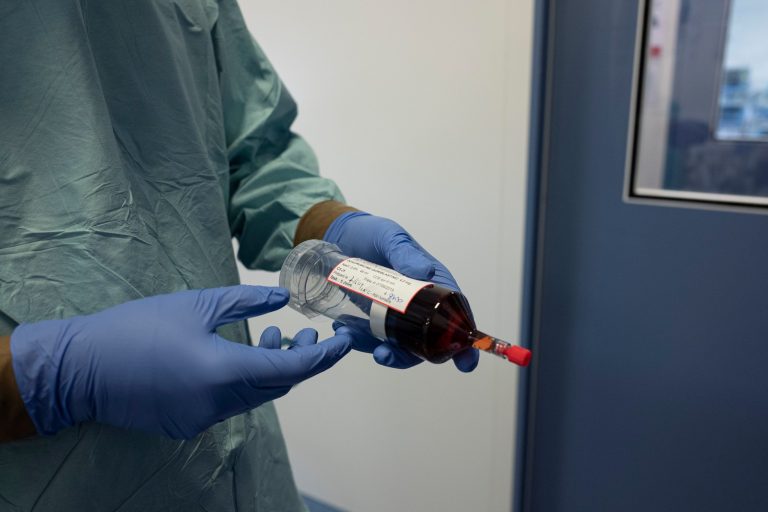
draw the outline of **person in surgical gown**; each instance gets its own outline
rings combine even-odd
[[[330,223],[333,238],[347,253],[387,264],[413,276],[456,286],[446,269],[427,253],[404,255],[396,244],[406,240],[412,249],[423,251],[396,223],[344,207],[342,194],[333,182],[318,175],[316,159],[304,140],[289,130],[297,112],[295,104],[248,31],[235,0],[36,0],[0,1],[0,337],[10,335],[11,349],[32,354],[22,334],[52,318],[59,322],[75,317],[84,326],[121,316],[96,313],[129,303],[164,312],[164,302],[144,302],[160,295],[176,302],[186,291],[238,285],[238,276],[230,238],[239,239],[239,260],[249,268],[277,270],[297,239],[323,237]],[[131,418],[99,421],[102,416],[82,416],[95,421],[68,421],[61,430],[41,426],[49,411],[35,410],[25,402],[37,432],[0,442],[0,511],[296,511],[305,509],[294,483],[272,402],[222,418],[200,432],[161,435],[151,424],[132,428]],[[400,368],[418,362],[356,334],[356,347],[373,352],[377,362]],[[216,332],[231,342],[249,343],[245,322],[231,319]],[[19,388],[28,387],[36,369],[14,360]],[[144,320],[126,314],[123,337],[136,325],[153,333],[152,313]],[[475,367],[478,355],[468,351],[454,361],[466,372]],[[130,411],[129,399],[122,406],[113,395],[105,406]],[[59,390],[51,388],[43,391],[58,396]]]

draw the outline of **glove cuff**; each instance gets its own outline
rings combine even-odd
[[[61,357],[66,350],[68,342],[64,334],[64,324],[59,320],[50,320],[31,324],[21,324],[12,332],[10,346],[13,368],[20,396],[29,415],[38,433],[45,435],[52,435],[64,428],[74,424],[62,401],[59,379]]]
[[[338,244],[342,236],[346,223],[353,219],[359,217],[368,216],[372,215],[368,213],[360,211],[351,211],[338,216],[330,225],[323,236],[323,240],[330,243]]]

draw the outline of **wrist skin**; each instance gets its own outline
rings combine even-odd
[[[302,217],[299,222],[294,239],[294,245],[297,245],[304,241],[314,239],[322,240],[329,227],[337,217],[345,213],[358,210],[355,208],[332,200],[315,204]]]
[[[37,434],[35,427],[26,409],[18,388],[13,368],[10,347],[10,336],[1,336],[0,341],[0,443],[29,437]]]

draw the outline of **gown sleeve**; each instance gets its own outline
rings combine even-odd
[[[227,149],[230,166],[230,197],[228,212],[232,233],[239,241],[238,259],[249,269],[278,270],[291,248],[299,219],[312,205],[329,200],[343,201],[343,196],[334,182],[319,175],[317,161],[312,150],[305,140],[290,130],[297,115],[297,106],[261,49],[249,33],[236,0],[220,0],[219,15],[213,33],[220,82]]]

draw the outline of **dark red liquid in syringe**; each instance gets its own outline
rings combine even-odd
[[[459,352],[474,346],[509,360],[522,366],[526,366],[530,360],[530,352],[526,349],[493,338],[477,330],[475,323],[471,316],[469,305],[463,294],[437,285],[428,285],[417,293],[410,302],[405,313],[390,309],[386,318],[386,335],[401,347],[433,363],[443,363]]]

